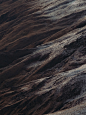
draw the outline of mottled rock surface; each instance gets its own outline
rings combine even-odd
[[[86,1],[84,0],[31,0],[33,1],[27,0],[0,0],[0,115],[45,115],[43,114],[52,115],[86,115]]]

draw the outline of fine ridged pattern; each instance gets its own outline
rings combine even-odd
[[[86,73],[86,0],[0,0],[0,115],[45,115],[43,114],[52,115],[86,115]]]

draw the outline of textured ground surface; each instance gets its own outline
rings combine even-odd
[[[0,115],[41,115],[45,114],[52,115],[86,115],[86,0],[0,0]]]

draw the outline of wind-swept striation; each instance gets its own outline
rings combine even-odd
[[[0,3],[0,111],[1,115],[41,115],[45,114],[56,115],[77,115],[78,113],[81,115],[85,115],[86,111],[85,112],[86,104],[86,74],[86,15],[86,4],[85,0],[79,1],[81,0],[59,0],[61,1],[55,0],[31,0],[33,1],[25,0],[11,0],[5,1],[7,0],[1,0]]]

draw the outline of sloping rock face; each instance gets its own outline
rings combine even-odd
[[[0,0],[0,114],[3,115],[45,115],[43,114],[52,115],[86,115],[86,1],[84,0],[31,0],[33,1],[27,0]]]

